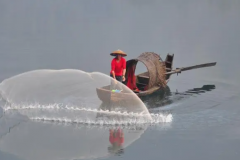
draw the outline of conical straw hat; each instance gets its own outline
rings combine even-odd
[[[127,56],[127,54],[123,52],[124,51],[117,49],[119,50],[114,51],[111,53],[109,54],[112,56],[116,56],[118,54],[124,56],[122,57]]]

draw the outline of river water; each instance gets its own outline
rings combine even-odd
[[[240,83],[240,63],[240,0],[207,0],[197,1],[182,0],[164,1],[152,0],[147,2],[142,0],[122,1],[95,1],[91,0],[85,1],[52,1],[48,0],[34,1],[30,0],[14,1],[0,0],[0,80],[31,70],[42,69],[62,69],[71,68],[83,70],[89,72],[97,71],[109,75],[111,61],[110,52],[117,49],[125,51],[128,55],[126,59],[134,58],[146,51],[158,52],[164,60],[168,53],[174,53],[174,68],[210,62],[217,62],[217,66],[184,72],[172,76],[166,90],[158,92],[142,99],[151,113],[157,113],[164,112],[171,113],[173,118],[172,122],[153,125],[123,127],[124,139],[123,146],[112,146],[109,140],[110,132],[118,129],[105,126],[95,126],[75,124],[67,124],[29,121],[13,114],[6,116],[0,106],[0,160],[34,160],[47,159],[51,160],[93,159],[159,159],[168,160],[177,159],[188,160],[193,159],[198,160],[202,159],[235,160],[240,156],[239,150],[240,144]],[[136,71],[141,72],[146,69],[140,65]]]

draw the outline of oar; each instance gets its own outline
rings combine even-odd
[[[178,68],[175,70],[173,70],[169,72],[165,73],[166,75],[173,74],[178,73],[176,74],[183,72],[181,71],[185,71],[195,69],[207,67],[215,66],[216,64],[216,62],[211,62],[213,63],[208,63],[196,65],[187,67]]]

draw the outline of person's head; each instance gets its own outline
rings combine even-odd
[[[123,154],[124,154],[124,148],[121,146],[114,144],[112,144],[112,145],[108,147],[108,152],[113,155],[118,155],[119,156]]]
[[[122,56],[123,55],[117,54],[116,57],[116,59],[120,60]]]

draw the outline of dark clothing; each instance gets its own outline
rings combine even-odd
[[[117,90],[115,89],[122,90],[122,85],[124,84],[118,84],[120,83],[116,84],[115,83],[115,82],[111,80],[111,88],[110,86],[111,90]],[[123,83],[123,81],[121,80],[123,80],[122,76],[115,76],[117,81],[121,83]],[[110,75],[113,79],[113,75],[111,74]]]
[[[123,79],[122,76],[117,76],[115,75],[117,81],[122,82]],[[111,74],[110,75],[113,79],[113,75]]]

